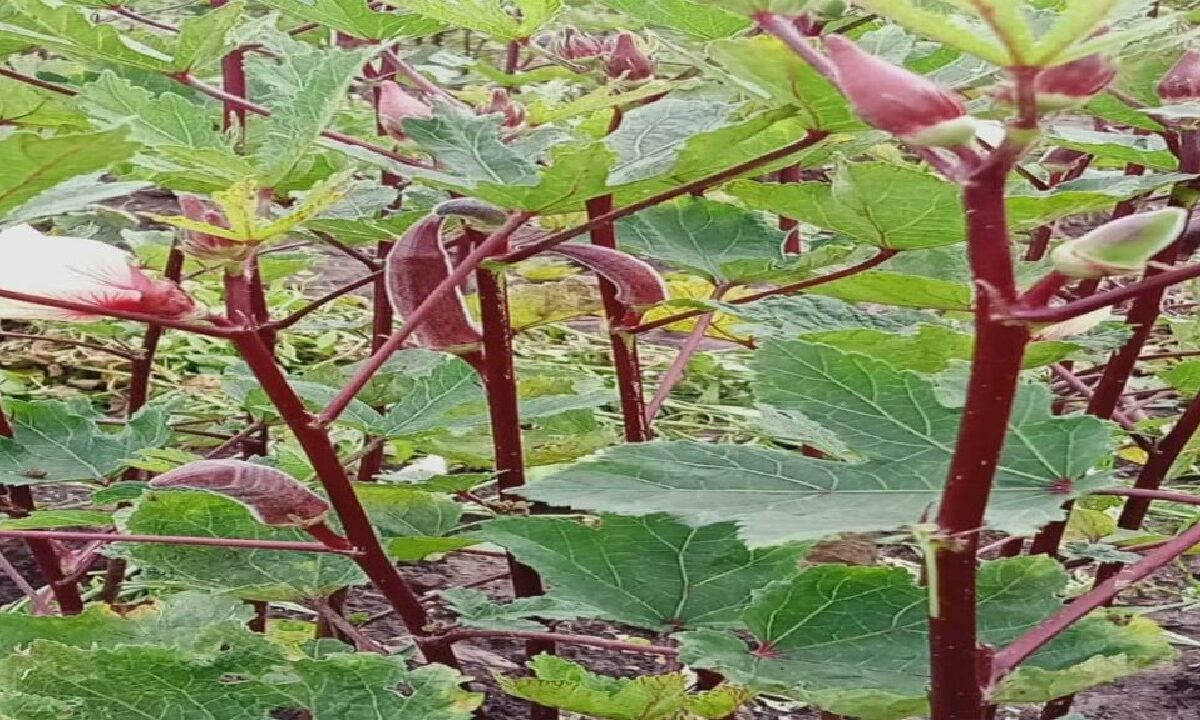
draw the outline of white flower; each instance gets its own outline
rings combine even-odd
[[[28,225],[19,225],[0,232],[0,290],[4,290],[91,305],[100,310],[117,310],[150,314],[170,320],[195,314],[196,304],[175,282],[153,279],[135,266],[131,257],[122,250],[98,241],[73,237],[45,235]],[[0,297],[0,319],[89,321],[105,317],[102,313],[88,313],[43,306]]]

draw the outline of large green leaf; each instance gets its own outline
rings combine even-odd
[[[692,666],[719,670],[732,681],[795,695],[828,711],[873,720],[897,720],[927,712],[929,650],[926,589],[918,586],[905,569],[827,565],[807,569],[791,580],[777,583],[758,593],[743,618],[755,641],[753,650],[740,638],[714,631],[699,631],[682,634],[681,658]],[[1158,629],[1145,619],[1126,625],[1095,615],[1078,623],[1029,660],[997,690],[994,701],[1045,701],[1108,681],[1170,659],[1174,653]],[[1055,559],[1040,555],[982,564],[978,579],[980,643],[1001,647],[1058,609],[1068,576]]]
[[[68,98],[6,77],[0,77],[0,125],[19,127],[43,127],[54,128],[65,127],[86,128],[86,120]]]
[[[112,165],[128,159],[138,150],[138,144],[125,140],[126,130],[118,129],[112,131],[44,137],[31,133],[17,132],[0,139],[0,165],[5,169],[0,178],[0,217],[46,190],[74,177],[105,169]]]
[[[506,693],[544,706],[558,708],[589,717],[610,720],[690,720],[697,718],[716,720],[733,716],[737,709],[751,698],[750,693],[742,689],[724,685],[711,690],[695,693],[688,692],[689,679],[682,672],[659,675],[641,675],[635,678],[617,678],[598,675],[575,663],[550,655],[540,655],[526,663],[534,673],[534,677],[500,678],[500,686]]]
[[[183,592],[123,617],[104,606],[92,606],[79,616],[34,618],[0,615],[0,689],[0,716],[14,720],[120,720],[259,720],[279,712],[302,712],[313,720],[467,720],[481,698],[461,689],[462,676],[436,664],[409,671],[404,657],[353,652],[333,640],[305,647],[301,656],[246,628],[252,610],[232,598]]]
[[[718,41],[710,46],[710,56],[731,74],[730,80],[762,99],[769,100],[772,104],[792,106],[806,128],[835,132],[861,129],[865,128],[835,85],[815,70],[797,54],[775,38],[767,35],[761,35]]]
[[[917,522],[936,505],[953,450],[961,411],[941,404],[932,381],[916,373],[897,370],[885,362],[814,343],[770,341],[756,355],[759,400],[782,411],[798,411],[834,433],[864,460],[853,462],[818,460],[774,449],[692,442],[664,442],[618,447],[568,467],[522,491],[526,496],[556,505],[637,515],[665,512],[693,525],[738,521],[742,537],[755,546],[820,537],[838,532],[890,530]],[[1110,449],[1109,425],[1090,416],[1053,417],[1049,393],[1043,386],[1025,386],[1019,391],[988,512],[989,526],[1023,536],[1062,516],[1061,503],[1106,483],[1106,477],[1087,474]]]
[[[13,438],[0,438],[0,484],[27,485],[49,482],[102,481],[123,469],[141,450],[162,447],[170,440],[171,432],[166,422],[167,414],[162,408],[149,407],[141,411],[118,433],[106,432],[99,427],[94,416],[74,405],[55,400],[25,401],[7,399],[5,404],[14,430]]]
[[[603,618],[660,631],[677,628],[726,626],[736,621],[752,590],[789,573],[794,567],[801,548],[792,546],[749,551],[736,537],[736,530],[730,523],[693,529],[661,516],[638,518],[605,516],[595,528],[571,520],[547,518],[506,518],[489,522],[480,530],[485,538],[508,549],[518,560],[536,569],[552,588],[551,595],[574,606],[589,606]]]
[[[1047,134],[1047,140],[1055,145],[1091,154],[1098,158],[1125,163],[1132,163],[1159,170],[1172,171],[1178,169],[1178,162],[1159,135],[1136,135],[1125,132],[1099,131],[1065,125],[1052,127]]]
[[[911,274],[879,270],[858,273],[842,279],[809,288],[807,293],[840,299],[852,303],[873,303],[903,307],[942,310],[970,310],[972,303],[972,289],[965,283]]]
[[[606,144],[617,156],[607,180],[609,186],[623,185],[665,173],[675,165],[685,145],[695,136],[715,131],[726,125],[734,108],[730,105],[713,99],[689,99],[668,97],[629,111],[623,118],[620,126],[607,137]]]
[[[405,37],[419,37],[437,32],[445,27],[443,23],[421,15],[392,12],[375,12],[368,3],[355,0],[263,0],[263,4],[288,13],[303,20],[319,23],[324,26],[358,38],[370,40],[388,40]]]
[[[917,249],[957,243],[965,238],[965,228],[958,187],[921,170],[884,163],[847,163],[840,166],[830,183],[771,184],[748,181],[740,181],[731,185],[729,191],[754,208],[773,212],[846,235],[861,243],[899,250]]]
[[[124,36],[119,28],[106,24],[93,24],[82,10],[65,5],[52,5],[43,0],[5,0],[9,13],[0,17],[0,42],[7,40],[22,42],[84,62],[108,63],[157,72],[169,72],[174,69],[171,54],[163,48],[150,46],[148,38],[140,41]]]
[[[785,259],[782,250],[785,234],[759,215],[747,212],[731,205],[700,198],[687,197],[643,211],[618,223],[618,236],[623,249],[702,274],[715,283],[741,282],[751,280],[782,265]]]
[[[750,23],[744,18],[715,7],[707,7],[685,0],[598,0],[604,5],[632,16],[647,23],[670,27],[704,39],[711,39],[727,37],[748,27]]]
[[[292,601],[324,595],[344,586],[363,582],[362,574],[350,559],[335,555],[238,548],[183,546],[164,544],[133,544],[124,551],[143,569],[143,576],[148,579],[190,589],[227,593],[238,597],[262,600]],[[133,513],[124,522],[124,530],[135,534],[301,541],[311,541],[310,537],[300,530],[273,528],[258,522],[243,505],[215,494],[181,491],[159,491],[142,495]]]

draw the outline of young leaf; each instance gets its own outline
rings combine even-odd
[[[223,56],[230,45],[229,34],[241,20],[246,8],[244,0],[234,0],[199,16],[188,18],[181,23],[172,63],[173,72],[187,73],[206,67]]]
[[[788,693],[831,712],[874,720],[894,720],[926,713],[929,659],[926,589],[917,586],[908,571],[894,568],[823,565],[803,571],[791,581],[779,582],[758,593],[743,617],[757,647],[753,651],[739,638],[709,630],[684,633],[680,657],[691,666],[720,670],[731,681]],[[1042,702],[1129,674],[1170,659],[1174,653],[1160,632],[1145,619],[1123,626],[1098,615],[1078,623],[1030,659],[999,688],[992,701]],[[1040,555],[982,564],[978,579],[980,642],[1001,647],[1061,607],[1060,593],[1066,588],[1067,574],[1054,559]]]
[[[404,134],[432,155],[468,187],[483,182],[521,186],[537,185],[538,172],[534,164],[500,139],[502,118],[490,115],[478,116],[444,102],[435,103],[435,116],[430,119],[408,118],[403,121]]]
[[[193,462],[166,473],[151,480],[150,487],[160,489],[190,489],[214,493],[231,499],[245,506],[259,522],[276,527],[305,526],[324,521],[330,509],[329,503],[301,484],[293,477],[275,468],[234,459],[218,459]]]
[[[994,65],[1005,67],[1014,64],[1014,60],[1007,48],[996,41],[992,33],[976,20],[969,20],[963,16],[927,10],[917,0],[855,0],[856,4],[883,17],[888,18],[917,33],[931,38],[945,45],[978,57]]]
[[[326,554],[309,554],[272,550],[151,544],[133,544],[122,550],[141,567],[146,578],[187,588],[228,594],[242,598],[273,601],[295,601],[327,594],[341,587],[360,583],[365,578],[349,558]],[[300,541],[312,541],[308,534],[296,529],[273,528],[258,521],[245,506],[227,498],[208,493],[159,490],[142,496],[131,515],[125,520],[123,530],[134,534]]]
[[[691,442],[661,442],[617,447],[562,470],[522,491],[522,495],[553,504],[640,516],[663,511],[691,524],[738,521],[742,537],[754,547],[820,537],[839,532],[890,530],[916,522],[936,504],[957,434],[960,411],[939,403],[932,381],[912,372],[898,371],[884,362],[819,344],[767,342],[756,358],[760,400],[782,411],[799,411],[831,431],[866,460],[855,463],[817,460],[773,449]],[[1110,450],[1109,426],[1091,416],[1052,417],[1048,390],[1028,385],[1019,392],[988,513],[990,527],[1025,535],[1062,516],[1061,503],[1106,483],[1104,476],[1088,476],[1091,466]]]
[[[598,675],[571,661],[543,654],[527,662],[535,677],[499,677],[500,687],[508,694],[545,706],[558,708],[592,718],[611,720],[690,720],[697,718],[716,720],[733,716],[741,706],[752,698],[747,690],[725,685],[695,694],[688,692],[688,680],[684,674],[644,675],[634,678],[616,678]]]
[[[506,518],[486,523],[481,531],[486,540],[505,547],[521,561],[537,570],[553,588],[550,596],[576,606],[587,606],[603,618],[660,631],[684,627],[720,627],[734,622],[751,592],[792,569],[801,550],[796,545],[757,551],[747,550],[736,537],[736,529],[727,523],[692,529],[662,516],[639,518],[605,516],[595,529],[567,519],[535,518]]]
[[[93,24],[81,9],[59,4],[54,6],[43,0],[5,0],[9,14],[0,16],[0,42],[7,40],[22,42],[84,62],[106,63],[154,72],[170,72],[173,68],[172,58],[166,51],[124,36],[116,27],[106,24]]]

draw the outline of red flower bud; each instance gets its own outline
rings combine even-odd
[[[404,138],[402,123],[407,118],[430,119],[433,115],[432,107],[407,92],[395,82],[385,82],[379,87],[378,111],[381,126],[389,135],[398,140]]]
[[[481,114],[501,114],[504,118],[504,126],[510,128],[520,127],[526,119],[526,112],[524,106],[511,100],[507,91],[503,89],[494,89],[492,93],[489,103],[478,108]]]
[[[186,253],[200,259],[210,261],[244,261],[249,255],[252,249],[250,244],[237,242],[229,239],[196,231],[182,231],[180,238],[180,247]],[[200,198],[190,195],[182,195],[179,199],[181,209],[185,217],[211,225],[221,227],[227,227],[226,219],[220,211],[210,207]]]
[[[572,27],[568,27],[548,42],[548,50],[563,61],[576,62],[596,58],[602,55],[604,51],[604,46],[602,42],[593,36],[583,33]]]
[[[396,313],[403,319],[409,317],[452,272],[451,262],[440,237],[444,218],[430,214],[407,231],[387,257],[385,272],[389,299]],[[482,340],[480,330],[472,321],[460,290],[456,287],[452,293],[439,302],[432,315],[413,332],[414,341],[421,347],[452,352],[476,349]]]
[[[654,76],[656,69],[654,61],[642,50],[633,34],[622,30],[615,38],[610,40],[605,67],[606,74],[611,78],[635,81],[647,80]]]
[[[1174,103],[1182,103],[1200,101],[1200,51],[1190,50],[1185,52],[1172,68],[1164,75],[1157,87],[1158,96],[1165,102]]]
[[[824,39],[829,56],[837,72],[837,82],[859,116],[870,125],[890,133],[907,142],[924,146],[952,147],[969,143],[975,136],[974,122],[961,98],[954,93],[911,71],[891,64],[862,50],[851,41],[840,36],[832,35]]]
[[[1050,111],[1068,109],[1082,104],[1105,89],[1117,75],[1117,65],[1105,55],[1094,54],[1060,65],[1048,68],[1039,74],[1036,81],[1037,101],[1040,108]]]

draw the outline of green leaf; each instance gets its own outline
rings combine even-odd
[[[617,156],[606,182],[610,186],[619,186],[665,173],[675,166],[684,147],[694,136],[715,131],[727,125],[734,106],[711,99],[688,99],[668,97],[632,110],[626,113],[619,128],[607,137],[606,144]]]
[[[122,129],[103,132],[42,137],[32,133],[17,132],[0,139],[0,165],[6,169],[0,177],[0,217],[46,190],[77,176],[105,169],[112,165],[128,159],[138,150],[138,144],[124,140],[126,132]]]
[[[743,618],[757,646],[753,652],[741,639],[713,631],[699,631],[682,634],[681,659],[694,667],[717,669],[732,681],[789,693],[829,712],[874,720],[892,720],[925,714],[929,664],[926,589],[918,586],[905,569],[824,565],[805,570],[792,580],[776,583],[758,594]],[[1047,701],[1170,659],[1174,652],[1151,622],[1139,619],[1137,627],[1111,622],[1098,613],[1080,622],[1026,662],[1000,689],[993,701]],[[1000,648],[1060,608],[1068,576],[1055,559],[1039,555],[982,564],[978,578],[980,642]],[[1096,672],[1101,663],[1114,672]]]
[[[732,81],[756,96],[774,104],[792,107],[805,128],[836,132],[866,129],[835,85],[815,70],[797,54],[777,39],[767,34],[719,41],[711,44],[709,52],[712,58],[728,72]]]
[[[333,236],[340,242],[353,246],[373,245],[383,241],[392,241],[403,234],[406,230],[427,214],[422,211],[403,212],[385,217],[348,219],[342,218],[326,218],[310,221],[306,226],[311,230],[324,232]]]
[[[1047,140],[1055,145],[1091,154],[1104,159],[1124,163],[1130,163],[1165,171],[1175,171],[1178,167],[1178,162],[1159,135],[1136,135],[1122,132],[1100,131],[1062,125],[1058,125],[1047,131]]]
[[[772,296],[759,302],[743,305],[722,304],[722,311],[735,314],[747,322],[736,331],[759,336],[767,335],[783,339],[795,339],[809,334],[842,330],[871,329],[890,332],[903,332],[916,325],[940,322],[938,316],[927,312],[901,311],[875,312],[862,309],[841,300],[812,295]]]
[[[847,163],[839,166],[830,183],[809,182],[794,184],[782,184],[739,181],[729,186],[728,191],[753,208],[772,212],[846,235],[861,243],[898,250],[918,249],[958,243],[966,237],[958,186],[920,170],[883,163]]]
[[[232,46],[229,35],[241,20],[246,8],[244,0],[235,0],[198,16],[187,18],[181,23],[172,63],[172,71],[182,73],[193,72],[197,69],[206,67],[223,57]]]
[[[0,16],[0,42],[7,40],[26,43],[83,62],[109,63],[154,72],[171,72],[173,68],[172,58],[164,49],[150,46],[147,39],[140,41],[123,35],[121,30],[109,24],[93,24],[82,10],[68,6],[47,4],[44,0],[5,0],[10,13]]]
[[[932,381],[915,373],[897,370],[884,362],[814,343],[769,341],[755,356],[759,400],[782,411],[797,411],[823,425],[865,460],[857,462],[822,461],[772,449],[693,442],[663,442],[618,447],[566,468],[524,490],[522,495],[552,504],[638,516],[664,512],[691,524],[738,521],[743,539],[754,546],[818,538],[838,532],[891,530],[917,522],[936,504],[953,451],[961,411],[939,403]],[[988,511],[988,526],[1018,535],[1031,534],[1044,524],[1062,517],[1061,503],[1106,483],[1106,477],[1088,475],[1093,465],[1110,451],[1110,425],[1089,416],[1052,417],[1048,389],[1030,384],[1019,391]],[[1062,478],[1072,481],[1064,493]]]
[[[723,685],[715,689],[695,694],[688,692],[688,680],[682,672],[659,675],[641,675],[635,678],[617,678],[598,675],[573,662],[544,653],[526,663],[534,672],[534,677],[499,677],[501,689],[506,693],[544,706],[557,708],[589,717],[610,720],[688,720],[698,717],[714,720],[733,716],[741,706],[751,699],[750,693],[741,689]]]
[[[456,528],[463,512],[463,506],[447,496],[415,490],[402,486],[379,483],[356,483],[355,492],[380,534],[386,537],[433,536],[446,535]]]
[[[1027,230],[1047,222],[1067,216],[1109,208],[1121,201],[1178,182],[1184,182],[1193,176],[1173,173],[1136,176],[1113,174],[1086,177],[1062,183],[1046,193],[1026,186],[1009,191],[1007,203],[1009,218],[1014,228]]]
[[[62,96],[6,77],[0,77],[0,124],[17,127],[73,127],[82,129],[86,128],[86,120],[70,101]]]
[[[247,68],[258,74],[267,74],[275,78],[270,91],[261,101],[273,112],[263,123],[263,135],[254,154],[261,184],[271,187],[280,183],[308,154],[345,100],[347,90],[369,55],[369,51],[317,50],[300,43],[289,45],[286,56],[269,59],[256,54],[247,59]],[[297,50],[293,45],[298,45],[306,51]]]
[[[1036,47],[1027,63],[1033,65],[1055,65],[1057,59],[1067,48],[1084,39],[1103,22],[1118,4],[1119,0],[1066,0],[1066,6],[1057,12],[1055,23],[1038,40]]]
[[[335,555],[238,548],[183,546],[163,544],[131,544],[124,551],[142,568],[145,579],[193,589],[225,593],[247,599],[293,601],[327,594],[341,587],[362,582],[364,577],[351,560]],[[133,534],[172,535],[272,540],[311,541],[310,537],[301,530],[272,528],[257,522],[245,507],[229,499],[209,493],[178,491],[155,491],[143,496],[125,522],[124,530]]]
[[[1093,98],[1081,109],[1085,112],[1118,125],[1125,125],[1135,128],[1157,132],[1164,132],[1164,126],[1152,119],[1138,109],[1132,108],[1114,96],[1110,93],[1104,93]]]
[[[151,183],[141,182],[105,182],[102,173],[92,173],[73,177],[42,192],[11,211],[5,218],[7,224],[27,223],[90,209],[105,201],[126,197],[149,187]]]
[[[119,433],[104,432],[96,423],[95,417],[80,410],[77,406],[60,401],[44,400],[31,402],[7,399],[5,404],[14,430],[13,438],[0,438],[0,484],[27,485],[51,482],[101,481],[127,467],[127,461],[144,449],[162,447],[170,440],[171,433],[166,421],[167,413],[159,407],[149,407],[143,410]]]
[[[758,215],[746,212],[734,206],[701,198],[686,197],[641,212],[618,223],[618,235],[622,249],[653,258],[703,275],[714,283],[747,282],[782,265],[786,261],[781,248],[786,234]]]
[[[1158,374],[1159,378],[1183,394],[1190,396],[1200,394],[1200,360],[1185,360]]]
[[[514,4],[520,12],[520,16],[508,12],[501,0],[459,0],[450,4],[439,0],[386,0],[392,5],[403,8],[450,26],[466,28],[486,34],[498,40],[511,41],[528,38],[555,15],[562,5],[562,0],[517,0]]]
[[[692,529],[662,516],[639,518],[607,516],[594,528],[570,520],[546,518],[504,518],[484,524],[480,532],[489,541],[507,548],[519,561],[536,569],[552,588],[550,596],[575,606],[590,606],[603,618],[660,631],[676,628],[726,626],[735,622],[751,591],[792,570],[801,551],[796,545],[759,551],[747,550],[736,537],[736,530],[730,523]]]
[[[972,303],[972,292],[970,287],[963,283],[922,276],[875,270],[862,272],[842,279],[810,288],[805,292],[835,298],[853,303],[875,303],[893,306],[942,310],[970,310]]]
[[[744,18],[716,7],[708,7],[685,0],[599,0],[601,4],[653,25],[659,25],[673,28],[703,39],[714,39],[727,37],[747,28],[751,24]]]
[[[263,4],[288,13],[302,20],[319,23],[324,26],[361,39],[370,40],[390,40],[408,37],[420,37],[434,33],[445,28],[444,24],[434,19],[420,15],[391,12],[377,12],[371,9],[367,3],[354,0],[263,0]]]
[[[0,521],[0,529],[11,530],[33,530],[87,527],[107,527],[113,522],[111,513],[99,511],[63,509],[47,509],[35,511],[26,517],[14,518],[8,518]]]
[[[418,562],[432,557],[468,547],[478,544],[481,540],[468,536],[434,537],[413,536],[393,538],[385,542],[387,554],[393,559],[402,562]]]
[[[917,0],[855,0],[856,4],[867,10],[889,19],[915,32],[999,66],[1006,67],[1012,65],[1014,61],[1007,49],[995,40],[994,35],[982,24],[959,15],[924,9]]]
[[[434,118],[426,119],[408,118],[403,121],[404,132],[412,140],[455,174],[454,178],[470,187],[481,181],[507,185],[532,186],[538,183],[538,173],[534,164],[501,140],[502,118],[496,114],[479,116],[445,102],[436,102]]]

